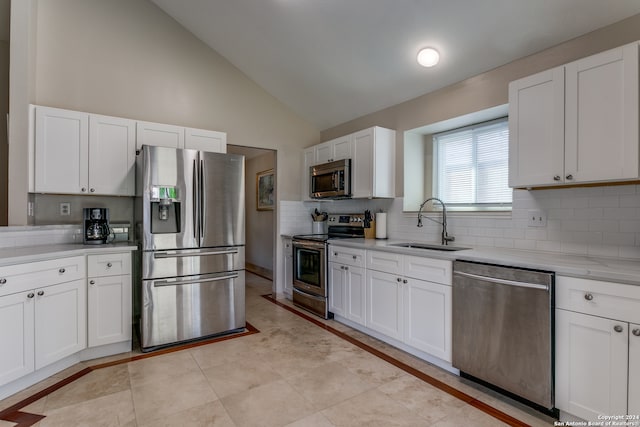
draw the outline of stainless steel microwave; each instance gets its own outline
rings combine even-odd
[[[351,197],[351,159],[344,159],[310,167],[310,197],[315,199],[330,198],[346,198]]]

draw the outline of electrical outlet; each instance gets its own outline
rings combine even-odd
[[[28,208],[28,217],[33,217],[34,215],[34,202],[29,201],[27,206]]]
[[[59,204],[60,211],[60,215],[63,216],[69,216],[70,214],[70,203],[66,202],[64,202]]]
[[[545,211],[541,210],[528,210],[528,227],[545,227],[547,223],[547,216]]]

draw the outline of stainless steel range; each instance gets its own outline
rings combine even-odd
[[[324,318],[329,318],[328,306],[327,265],[327,243],[329,239],[346,238],[364,238],[365,214],[330,214],[328,220],[328,234],[293,235],[293,300],[294,304]]]

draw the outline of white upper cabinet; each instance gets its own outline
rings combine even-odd
[[[537,185],[551,185],[561,181],[564,171],[564,67],[559,67],[512,82],[509,87],[509,186],[514,187]]]
[[[185,128],[183,127],[159,123],[145,122],[138,121],[136,127],[137,145],[137,149],[141,149],[142,145],[146,145],[175,148],[184,148]]]
[[[96,115],[90,115],[89,126],[89,193],[127,196],[135,194],[135,121],[119,118]]]
[[[352,194],[354,198],[395,198],[395,131],[379,127],[373,127],[354,133],[354,138],[352,162]]]
[[[227,153],[226,144],[226,133],[222,132],[190,128],[186,128],[185,133],[184,148],[189,149],[193,149],[203,151],[223,153]]]
[[[47,193],[88,193],[88,137],[89,115],[85,113],[45,107],[35,107],[35,191]]]
[[[314,164],[318,164],[350,158],[352,157],[353,135],[346,135],[314,146],[315,150],[315,155]]]
[[[35,111],[35,192],[50,193],[87,194],[106,195],[133,195],[135,190],[134,185],[135,142],[134,121],[67,110],[36,106]]]
[[[159,123],[145,122],[138,121],[136,130],[137,142],[137,149],[139,149],[144,145],[159,146],[164,147],[193,149],[202,151],[226,153],[226,133],[214,131],[177,126]]]
[[[585,58],[566,65],[512,82],[509,86],[510,164],[509,183],[511,187],[526,187],[633,180],[639,178],[639,99],[638,42],[630,44]]]
[[[566,102],[565,149],[565,182],[586,182],[633,179],[638,178],[639,114],[639,105],[638,42],[604,52],[566,65]]]
[[[315,165],[315,146],[305,149],[303,155],[304,156],[302,164],[303,164],[302,177],[302,200],[307,201],[312,200],[310,193],[310,167]]]

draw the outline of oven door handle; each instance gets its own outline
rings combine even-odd
[[[324,249],[325,247],[325,243],[317,242],[311,242],[293,241],[293,244],[292,242],[294,248],[316,249]]]

